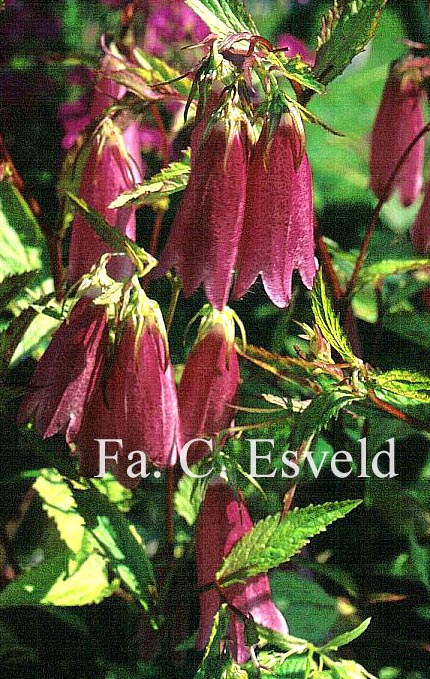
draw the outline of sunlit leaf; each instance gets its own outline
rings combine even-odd
[[[257,35],[257,30],[253,20],[242,0],[186,0],[187,5],[196,12],[208,26],[211,31],[221,36],[225,35],[230,32],[236,32],[249,31]]]

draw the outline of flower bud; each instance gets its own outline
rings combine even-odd
[[[280,307],[288,306],[291,296],[293,270],[298,270],[306,287],[311,288],[316,269],[314,254],[312,183],[310,167],[306,154],[300,158],[300,141],[290,115],[284,115],[272,138],[269,138],[269,126],[265,125],[252,154],[248,176],[246,206],[243,230],[237,260],[237,274],[233,295],[235,299],[242,297],[253,284],[260,273],[266,292],[273,303]]]
[[[212,309],[208,317],[203,318],[197,340],[187,359],[178,390],[179,408],[183,440],[182,445],[193,439],[200,438],[213,438],[233,424],[234,415],[240,376],[238,359],[234,344],[234,319],[231,311],[227,307],[221,312]],[[208,447],[204,444],[194,444],[188,449],[187,464],[193,464],[208,454]]]
[[[425,142],[423,137],[414,146],[395,177],[387,195],[386,188],[399,160],[412,141],[424,125],[423,113],[421,103],[423,92],[420,82],[414,76],[413,72],[402,71],[402,62],[393,66],[387,80],[372,132],[370,159],[370,187],[378,199],[387,199],[397,188],[402,205],[408,206],[416,200],[422,188],[422,178]]]
[[[201,650],[206,646],[211,632],[214,617],[221,603],[218,590],[205,587],[214,583],[216,574],[223,560],[242,536],[251,530],[253,524],[246,507],[235,495],[225,482],[216,478],[208,487],[196,524],[196,550],[198,586],[206,589],[200,593],[200,621],[197,639],[197,648]],[[235,584],[222,590],[228,604],[237,609],[245,616],[251,616],[256,623],[284,634],[288,634],[288,626],[283,616],[272,601],[269,579],[266,573],[249,578],[245,583]],[[245,642],[244,621],[233,612],[231,617],[228,635],[232,656],[239,663],[245,663],[250,657],[249,650]]]

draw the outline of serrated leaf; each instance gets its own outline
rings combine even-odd
[[[376,30],[380,14],[387,0],[335,0],[335,4],[323,22],[323,27],[319,40],[319,46],[316,57],[316,62],[313,71],[314,76],[323,84],[327,84],[342,73],[356,55],[362,52]]]
[[[245,534],[233,548],[224,561],[216,576],[221,586],[226,587],[234,583],[243,582],[249,577],[263,573],[284,563],[308,543],[311,537],[325,530],[327,526],[336,520],[342,518],[360,504],[361,500],[327,503],[316,506],[311,505],[291,512],[280,522],[281,514],[267,517],[255,525],[252,530]]]
[[[360,397],[350,391],[343,391],[339,390],[327,391],[323,392],[314,398],[311,402],[302,412],[295,415],[293,432],[290,440],[289,445],[292,450],[296,450],[300,447],[302,443],[307,441],[312,437],[316,435],[327,426],[332,419],[337,417],[341,409],[360,399]]]
[[[352,350],[348,340],[341,326],[338,315],[334,313],[331,303],[327,294],[321,270],[320,270],[316,278],[314,288],[311,294],[312,305],[315,321],[324,337],[343,359],[357,367],[358,361]]]
[[[422,403],[430,403],[430,377],[416,372],[410,372],[406,370],[398,369],[394,369],[381,374],[374,374],[371,379],[379,389]]]
[[[69,192],[68,196],[100,238],[113,249],[114,252],[119,252],[127,254],[136,266],[139,275],[143,275],[156,265],[156,259],[130,239],[108,224],[99,213],[92,209],[85,201]]]
[[[345,646],[353,641],[363,634],[367,629],[371,621],[371,617],[365,619],[361,624],[354,629],[339,635],[332,639],[319,649],[322,651],[337,651],[341,646]]]
[[[21,273],[13,274],[5,277],[0,284],[0,311],[5,310],[9,303],[31,283],[39,273],[37,270],[32,270]]]
[[[241,0],[186,0],[186,4],[194,10],[208,26],[213,33],[223,36],[230,32],[241,33],[239,32],[248,31],[254,34],[258,34],[256,26],[243,1]]]
[[[163,168],[160,172],[152,176],[151,179],[141,184],[136,185],[133,189],[122,193],[109,205],[109,208],[120,208],[128,204],[134,205],[138,207],[141,206],[155,203],[161,199],[167,197],[185,189],[189,181],[190,171],[189,153],[188,152],[183,161],[170,163],[167,168]]]

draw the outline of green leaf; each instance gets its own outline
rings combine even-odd
[[[338,315],[334,313],[332,306],[326,291],[321,268],[315,280],[314,288],[311,294],[312,305],[315,321],[324,337],[343,359],[357,367],[358,361],[351,348],[348,340],[341,327]]]
[[[140,206],[156,203],[161,199],[172,195],[185,189],[189,180],[190,172],[189,151],[184,157],[184,161],[171,163],[167,168],[163,168],[159,173],[152,176],[150,180],[138,185],[132,189],[121,194],[108,206],[111,208],[120,208],[128,204]]]
[[[316,435],[329,424],[330,420],[337,417],[341,409],[349,405],[360,398],[350,391],[337,389],[323,392],[314,398],[308,406],[300,413],[295,414],[294,424],[295,423],[289,445],[292,450],[297,450],[302,444]]]
[[[334,502],[316,506],[310,505],[306,508],[293,510],[281,521],[281,514],[269,516],[256,524],[251,531],[245,534],[233,548],[224,561],[216,576],[220,584],[225,587],[238,582],[244,582],[247,578],[267,571],[284,563],[308,543],[311,537],[325,530],[327,526],[336,520],[342,518],[360,504],[361,500]]]
[[[270,579],[273,600],[288,621],[289,630],[295,636],[304,638],[315,644],[323,642],[328,636],[331,629],[340,615],[336,598],[327,594],[319,584],[292,571],[286,572],[278,570],[271,574]]]
[[[406,370],[398,369],[393,370],[380,374],[376,374],[372,375],[372,380],[378,388],[409,399],[423,403],[430,403],[430,377],[416,372],[410,372]]]
[[[75,556],[78,564],[95,552],[101,552],[111,567],[140,602],[146,611],[153,605],[155,590],[155,581],[151,565],[141,538],[135,528],[109,499],[106,494],[99,493],[94,487],[86,488],[71,481],[72,486],[55,469],[44,469],[33,486],[42,498],[44,509],[55,522],[62,538]]]
[[[371,284],[374,287],[380,280],[393,275],[409,272],[423,270],[428,270],[430,266],[430,259],[419,258],[421,259],[408,259],[404,260],[398,259],[387,259],[367,266],[362,269],[357,284],[356,290],[365,285]]]
[[[226,670],[231,667],[232,663],[231,659],[225,654],[220,655],[221,642],[226,637],[230,616],[226,604],[223,604],[215,616],[211,634],[204,655],[203,660],[194,678],[195,679],[222,679]]]
[[[155,265],[156,260],[142,248],[126,236],[120,233],[117,229],[113,228],[105,221],[101,215],[90,207],[86,202],[74,195],[68,192],[69,198],[79,210],[100,238],[113,249],[113,251],[127,254],[136,266],[139,275],[143,275]]]
[[[23,273],[31,270],[43,268],[43,262],[47,261],[46,249],[44,239],[37,221],[33,213],[16,187],[8,181],[1,181],[0,186],[0,276],[4,277],[12,273]]]
[[[369,673],[359,664],[352,660],[340,660],[332,665],[327,676],[331,679],[377,679]]]
[[[7,370],[14,354],[18,346],[26,332],[39,313],[30,306],[18,316],[12,320],[4,331],[0,333],[0,379],[4,379]]]
[[[134,53],[140,67],[117,72],[118,76],[121,73],[131,71],[135,78],[139,77],[156,91],[162,92],[164,83],[169,83],[169,96],[172,97],[171,90],[175,90],[183,99],[187,100],[189,96],[192,86],[192,80],[182,74],[176,69],[169,65],[163,60],[146,52],[139,48],[135,48]]]
[[[430,552],[428,544],[420,544],[415,531],[412,527],[409,534],[409,538],[412,562],[415,569],[420,580],[430,593]]]
[[[0,282],[0,311],[4,311],[11,301],[27,287],[35,278],[39,272],[35,270],[33,270],[7,276]]]
[[[262,666],[270,668],[270,675],[262,675],[267,676],[273,679],[308,679],[308,677],[315,676],[310,671],[317,671],[317,664],[307,655],[293,655],[285,658],[285,653],[263,652],[258,653],[258,659]]]
[[[253,20],[242,0],[186,0],[186,4],[194,10],[208,26],[210,30],[220,36],[224,36],[230,32],[238,33],[247,31],[257,35],[258,32]]]
[[[119,581],[108,582],[107,561],[99,554],[94,553],[86,559],[75,570],[74,554],[59,540],[51,554],[47,555],[42,563],[20,576],[6,587],[0,594],[0,608],[9,607],[43,605],[72,606],[79,606],[99,602],[110,595],[118,589]]]
[[[335,0],[335,4],[323,21],[322,31],[318,39],[319,45],[313,74],[322,84],[327,84],[342,73],[356,55],[363,51],[366,45],[372,37],[377,26],[380,14],[387,0]]]
[[[364,633],[367,629],[372,619],[369,617],[362,622],[359,626],[352,630],[339,635],[332,639],[319,649],[324,652],[329,651],[337,651],[339,647],[344,646],[350,643],[356,639]]]
[[[430,349],[430,313],[426,312],[414,312],[407,311],[390,314],[385,314],[383,321],[383,325],[385,329],[398,335],[398,336],[426,349]]]
[[[175,511],[179,516],[183,517],[189,526],[193,526],[196,520],[203,497],[205,484],[201,479],[194,479],[187,474],[184,474],[179,481],[177,489],[175,493],[174,500]]]

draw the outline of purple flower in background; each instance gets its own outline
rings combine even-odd
[[[207,25],[202,21],[198,15],[181,0],[164,0],[148,3],[150,6],[143,48],[156,56],[163,57],[175,46],[180,47],[187,43],[191,44],[200,42],[209,32]]]
[[[239,500],[228,485],[220,479],[215,479],[209,484],[196,524],[196,550],[198,585],[201,589],[212,584],[223,560],[243,535],[250,531],[253,525],[245,504]],[[272,601],[269,579],[266,573],[249,578],[245,583],[231,585],[223,590],[226,602],[238,609],[245,617],[251,615],[256,623],[285,635],[288,634],[288,626],[283,616]],[[203,650],[208,642],[215,615],[221,604],[219,595],[215,588],[210,588],[200,593],[200,621],[196,645],[199,650]],[[228,634],[232,656],[238,663],[246,663],[250,656],[249,649],[245,644],[244,620],[232,613]]]
[[[424,124],[422,106],[423,90],[420,83],[415,79],[412,71],[408,74],[406,62],[396,64],[392,67],[386,83],[372,133],[370,159],[370,187],[378,199],[387,198],[397,189],[403,206],[411,205],[420,194],[423,182],[423,169],[425,142],[423,138],[414,146],[395,178],[388,195],[385,195],[385,189],[396,166],[402,155]],[[412,70],[413,59],[409,66]]]
[[[314,66],[316,57],[315,51],[311,49],[304,43],[301,40],[290,34],[280,34],[277,39],[276,43],[278,48],[283,48],[286,52],[286,56],[289,58],[294,58],[298,53],[304,62],[311,66]]]
[[[243,230],[236,263],[237,275],[233,292],[234,299],[242,297],[249,289],[260,273],[266,292],[273,303],[280,307],[288,306],[291,296],[293,270],[298,270],[305,286],[311,290],[316,269],[314,250],[312,181],[310,168],[306,153],[299,157],[299,138],[289,115],[285,114],[271,140],[268,134],[268,126],[265,125],[252,154],[247,183],[247,196]]]

